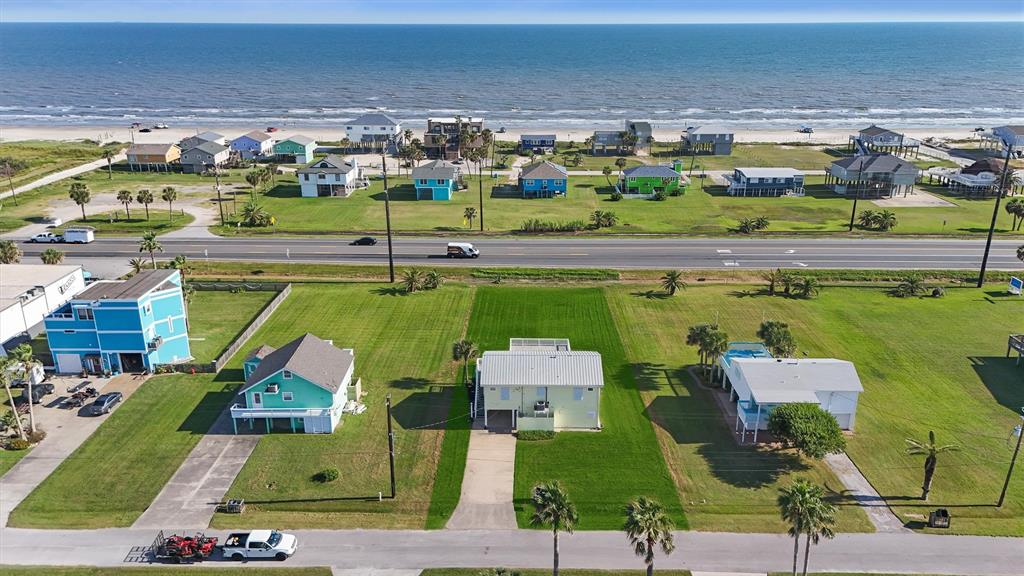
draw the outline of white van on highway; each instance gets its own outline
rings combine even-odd
[[[479,257],[480,253],[471,243],[457,242],[450,242],[447,246],[447,256],[450,258],[475,258]]]
[[[80,226],[82,227],[67,228],[64,232],[63,237],[65,243],[73,243],[82,244],[94,242],[94,236],[95,228],[87,226]]]

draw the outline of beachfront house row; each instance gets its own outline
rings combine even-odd
[[[91,374],[153,371],[159,365],[182,362],[191,359],[185,305],[180,272],[174,268],[141,271],[127,280],[95,282],[44,319],[47,340],[54,359],[56,373],[75,374],[86,372]]]
[[[470,408],[475,417],[483,416],[485,428],[494,432],[536,430],[558,431],[567,430],[597,430],[601,428],[600,403],[604,383],[601,354],[591,351],[572,351],[568,339],[524,339],[512,338],[508,351],[486,351],[476,363],[476,404]]]
[[[890,197],[898,193],[908,194],[913,192],[919,170],[915,164],[890,154],[875,153],[864,155],[859,155],[838,159],[826,168],[825,183],[837,194],[876,198]]]
[[[557,196],[565,196],[567,192],[567,185],[568,173],[566,167],[547,161],[542,161],[531,164],[522,168],[518,181],[519,188],[523,198],[551,198]]]
[[[273,138],[268,134],[258,130],[254,130],[236,138],[230,142],[230,149],[242,158],[248,160],[262,158],[273,154]]]
[[[772,168],[742,167],[735,168],[732,174],[723,176],[729,184],[727,190],[730,196],[754,197],[790,195],[804,195],[804,175],[801,171],[791,168]]]
[[[713,126],[688,127],[681,137],[681,145],[684,153],[693,154],[727,155],[731,154],[731,148],[734,141],[734,132],[725,128]]]
[[[273,146],[273,153],[282,160],[288,162],[302,164],[312,161],[317,144],[315,140],[301,135],[296,135],[277,142]]]
[[[682,173],[681,161],[676,160],[672,166],[666,165],[641,165],[625,169],[618,184],[620,192],[627,195],[637,195],[652,196],[658,193],[670,194],[682,190],[688,185],[689,181]]]
[[[649,150],[653,140],[653,130],[651,124],[646,121],[641,121],[625,120],[625,130],[634,137],[635,144],[633,148],[638,149]]]
[[[224,135],[210,131],[206,131],[183,139],[177,144],[183,152],[208,142],[213,142],[223,146],[227,146],[227,140]]]
[[[730,343],[728,350],[717,359],[716,377],[721,378],[736,412],[736,431],[746,441],[748,431],[753,433],[753,441],[757,442],[758,432],[767,429],[768,419],[773,408],[780,405],[795,403],[813,403],[834,416],[840,428],[853,431],[859,397],[863,387],[853,363],[832,358],[773,358],[762,343]]]
[[[201,173],[208,169],[225,165],[231,160],[231,152],[229,148],[223,145],[211,141],[202,143],[195,147],[184,151],[181,156],[180,161],[184,172],[189,173]]]
[[[462,173],[459,166],[444,160],[435,160],[414,168],[411,175],[416,192],[416,200],[451,200],[453,193],[462,187]]]
[[[302,197],[347,197],[355,190],[368,185],[356,158],[346,159],[337,155],[329,155],[321,159],[313,161],[297,171],[298,180]]]
[[[161,144],[132,144],[127,151],[127,163],[131,171],[169,171],[178,164],[181,156],[181,149],[175,143]]]
[[[360,379],[353,382],[354,364],[354,350],[336,348],[332,342],[307,333],[277,349],[263,344],[249,354],[243,362],[244,385],[239,393],[243,401],[234,403],[230,410],[235,434],[241,424],[253,429],[257,420],[263,422],[266,433],[281,428],[295,432],[328,434],[333,432],[341,421],[346,405],[354,406],[362,395]]]
[[[522,134],[519,139],[518,149],[520,153],[526,153],[532,151],[538,154],[552,153],[555,149],[556,143],[556,134]]]
[[[860,130],[857,135],[851,135],[849,139],[849,148],[851,152],[859,154],[878,153],[888,153],[900,156],[917,156],[920,146],[920,142],[897,132],[873,124],[868,127]]]
[[[427,157],[432,159],[453,160],[459,159],[461,151],[467,147],[477,147],[483,144],[480,135],[483,129],[484,119],[471,117],[464,118],[458,117],[434,118],[428,118],[426,131],[424,135],[423,144]],[[464,131],[468,132],[472,141],[467,143],[460,143],[461,136]]]
[[[361,149],[378,150],[383,146],[388,146],[390,151],[394,151],[405,142],[401,123],[387,114],[379,113],[369,113],[358,117],[346,123],[346,136],[353,146]]]

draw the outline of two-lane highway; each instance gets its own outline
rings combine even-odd
[[[984,239],[957,240],[953,239],[697,238],[464,238],[451,238],[473,242],[482,252],[477,260],[450,260],[444,256],[448,238],[398,237],[394,241],[395,263],[403,265],[438,265],[635,268],[845,268],[868,269],[973,269],[979,266],[984,247]],[[163,238],[164,257],[182,254],[192,259],[380,264],[387,262],[387,249],[382,237],[376,246],[350,246],[351,238],[309,238],[250,237],[246,238],[180,239]],[[88,245],[59,245],[70,259],[126,259],[140,255],[136,238],[102,237]],[[1022,241],[996,240],[993,245],[989,268],[999,270],[1020,270],[1024,265],[1016,258],[1016,250]],[[22,244],[26,256],[35,256],[50,245]]]

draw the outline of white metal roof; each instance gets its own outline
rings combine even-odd
[[[746,383],[754,400],[759,403],[818,402],[816,392],[862,392],[863,388],[853,362],[829,358],[798,359],[786,358],[734,358],[731,363]]]
[[[734,169],[749,178],[790,178],[802,175],[801,171],[793,168],[783,167],[738,167]]]
[[[480,361],[480,386],[549,386],[600,387],[604,386],[601,357],[598,352],[588,351],[539,351],[516,350],[512,351],[489,351],[484,353]]]
[[[82,267],[78,265],[15,264],[0,264],[0,303],[5,307],[18,300],[21,295],[38,286],[46,287],[62,280]]]

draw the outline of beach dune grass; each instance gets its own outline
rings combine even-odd
[[[15,162],[25,162],[27,166],[13,174],[9,183],[6,176],[0,178],[5,192],[10,184],[16,187],[29,183],[50,174],[103,158],[106,151],[116,153],[127,146],[127,143],[111,142],[100,145],[90,141],[25,140],[12,142],[0,142],[0,158],[8,158]]]

